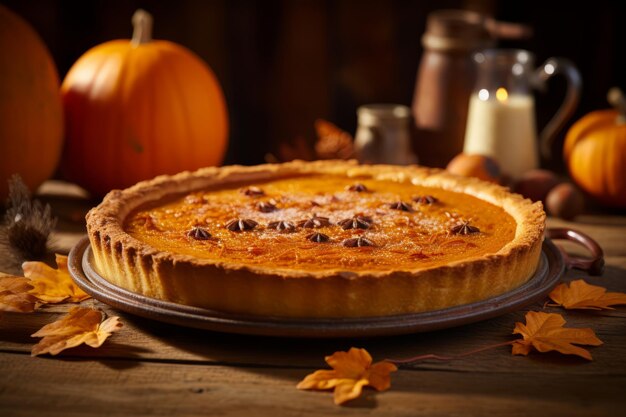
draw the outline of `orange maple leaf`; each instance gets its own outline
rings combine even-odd
[[[48,353],[55,355],[66,349],[74,347],[84,343],[95,348],[100,347],[111,334],[121,328],[122,324],[117,316],[108,318],[103,321],[103,315],[100,311],[90,308],[74,307],[67,315],[58,320],[43,327],[31,336],[34,337],[44,337],[33,348],[31,352],[32,356]]]
[[[34,288],[29,292],[46,303],[73,302],[79,302],[91,297],[74,283],[69,273],[66,256],[56,254],[57,269],[54,269],[42,262],[26,262],[22,264],[25,277],[30,278],[30,283]]]
[[[512,350],[512,354],[517,355],[528,355],[532,347],[540,352],[557,351],[564,354],[570,354],[577,355],[588,360],[592,360],[591,354],[585,349],[573,344],[598,346],[604,343],[597,338],[593,330],[588,328],[564,328],[565,320],[560,314],[537,312],[530,311],[526,315],[526,325],[517,321],[513,334],[521,334],[524,340],[517,340],[513,343]]]
[[[4,275],[0,277],[0,311],[15,312],[20,312],[24,313],[34,311],[36,307],[38,299],[29,293],[33,288],[29,279],[22,277]]]
[[[348,352],[339,351],[325,358],[326,362],[331,366],[332,370],[318,370],[308,375],[297,385],[297,389],[308,389],[321,390],[334,389],[334,402],[339,405],[345,402],[359,397],[364,386],[371,386],[380,392],[389,388],[391,384],[390,373],[398,370],[395,365],[387,361],[382,361],[372,364],[372,357],[366,350],[352,347]]]
[[[565,283],[560,284],[548,295],[556,304],[568,309],[594,309],[598,310],[605,309],[613,309],[610,305],[626,304],[626,294],[617,292],[609,292],[603,287],[591,285],[581,279],[570,282],[569,286]]]

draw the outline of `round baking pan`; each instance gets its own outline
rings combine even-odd
[[[221,332],[270,336],[322,338],[386,336],[429,331],[453,327],[488,319],[518,310],[535,302],[543,300],[563,276],[566,266],[584,269],[593,274],[601,273],[603,265],[603,254],[597,243],[587,236],[571,229],[549,229],[546,233],[538,266],[533,276],[521,287],[493,298],[473,303],[434,311],[388,316],[356,318],[290,318],[270,316],[255,316],[229,313],[178,304],[148,297],[119,287],[109,282],[96,271],[89,242],[85,236],[70,252],[68,263],[70,273],[77,285],[94,298],[118,309],[139,316],[172,324]],[[589,259],[572,258],[550,241],[550,236],[554,239],[566,239],[586,246],[595,257]]]

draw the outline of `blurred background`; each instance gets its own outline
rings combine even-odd
[[[189,48],[206,61],[216,74],[225,92],[231,125],[229,148],[225,163],[255,164],[263,162],[268,153],[277,154],[280,143],[289,143],[300,137],[312,142],[315,137],[313,122],[321,117],[354,134],[357,125],[356,108],[365,103],[389,102],[411,105],[418,66],[423,50],[420,42],[428,14],[435,9],[451,8],[477,11],[504,21],[523,23],[533,28],[534,34],[530,39],[500,42],[499,46],[525,48],[537,54],[537,65],[550,56],[566,56],[579,67],[583,80],[582,101],[568,125],[590,111],[607,107],[606,94],[611,85],[626,88],[626,5],[620,1],[598,0],[592,2],[463,0],[426,1],[288,0],[143,1],[127,0],[88,1],[35,0],[0,0],[4,4],[27,20],[39,33],[51,51],[62,79],[74,62],[89,48],[112,39],[131,38],[131,15],[138,8],[144,8],[154,15],[154,38],[172,40]],[[548,93],[537,104],[537,124],[542,127],[560,104],[565,90],[565,81],[555,78]],[[552,168],[563,170],[559,157]]]

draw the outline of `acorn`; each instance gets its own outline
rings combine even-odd
[[[546,198],[546,208],[548,213],[553,216],[567,220],[571,220],[583,213],[585,206],[585,200],[583,194],[572,183],[563,183],[554,187],[548,194]]]
[[[553,172],[543,169],[534,169],[526,172],[518,179],[515,182],[513,186],[513,192],[518,193],[534,201],[541,201],[545,203],[548,193],[561,182]]]

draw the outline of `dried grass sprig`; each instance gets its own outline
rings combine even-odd
[[[23,261],[39,259],[46,253],[47,245],[52,231],[56,224],[56,219],[52,214],[49,204],[43,205],[40,201],[32,199],[32,194],[19,175],[13,175],[9,180],[9,197],[7,201],[3,224],[0,230],[0,245],[6,247],[13,259],[5,259],[6,266],[12,267],[19,266]]]

